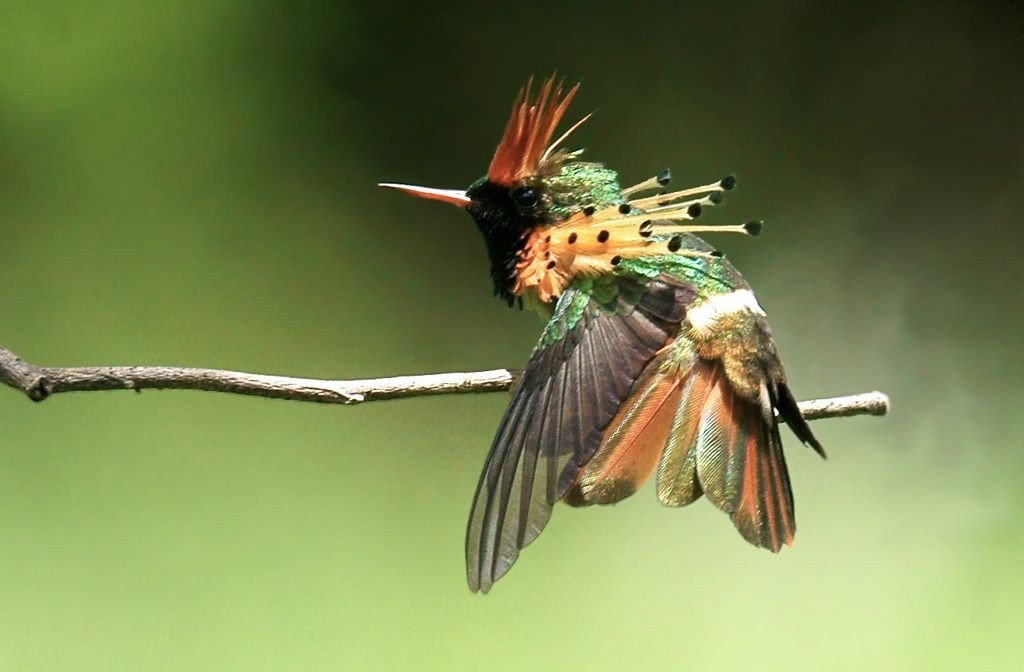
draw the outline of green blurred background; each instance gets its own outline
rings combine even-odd
[[[776,557],[745,545],[727,519],[703,501],[685,510],[662,509],[650,489],[612,509],[558,510],[545,534],[486,598],[466,590],[461,550],[465,519],[483,457],[507,399],[505,394],[396,401],[346,408],[189,392],[64,394],[39,405],[0,389],[0,670],[422,670],[929,669],[1013,669],[1024,660],[1024,496],[1021,235],[1024,195],[1024,12],[1020,3],[511,3],[163,2],[0,2],[0,343],[39,365],[177,364],[330,378],[521,366],[540,330],[539,320],[492,299],[483,247],[467,215],[375,188],[381,179],[464,187],[484,171],[516,90],[528,76],[557,69],[583,84],[574,112],[600,111],[575,138],[630,183],[670,165],[682,186],[737,172],[741,186],[710,221],[767,220],[766,236],[718,242],[753,283],[771,316],[794,388],[804,398],[882,389],[893,397],[892,416],[824,421],[814,427],[831,454],[827,463],[788,439],[800,530],[795,547]]]

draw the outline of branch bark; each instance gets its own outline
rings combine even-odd
[[[40,367],[23,360],[0,345],[0,382],[22,392],[34,401],[41,401],[56,393],[107,390],[175,389],[213,391],[292,400],[351,405],[370,401],[436,395],[508,391],[515,379],[516,371],[507,369],[349,380],[331,380],[300,378],[201,368],[116,366],[112,367]],[[878,391],[845,396],[799,402],[800,410],[808,420],[859,415],[886,415],[889,409],[889,397]]]

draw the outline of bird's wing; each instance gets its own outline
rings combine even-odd
[[[601,443],[602,434],[645,366],[673,336],[696,292],[692,286],[663,274],[651,280],[624,275],[579,280],[562,294],[517,386],[489,451],[473,502],[466,537],[467,575],[470,589],[485,591],[512,566],[522,548],[534,540],[549,520],[553,504],[565,495]]]

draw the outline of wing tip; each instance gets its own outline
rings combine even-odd
[[[467,558],[467,583],[471,592],[486,594],[490,591],[494,584],[508,572],[517,560],[524,545],[516,544],[508,554],[503,554],[501,547],[497,548],[494,557],[488,562],[471,556]]]
[[[773,400],[778,409],[780,416],[803,444],[810,446],[823,460],[828,458],[822,445],[814,434],[799,408],[798,402],[786,382],[781,382],[777,384],[778,397]]]
[[[825,450],[820,442],[816,438],[812,436],[810,441],[806,441],[804,445],[809,445],[823,460],[827,460],[828,458]]]
[[[479,567],[469,569],[471,570],[467,574],[467,581],[469,589],[473,593],[487,594],[493,585],[493,581],[483,573]]]

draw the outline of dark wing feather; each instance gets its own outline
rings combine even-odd
[[[784,420],[797,437],[805,444],[809,444],[822,458],[826,457],[823,447],[814,435],[799,409],[797,401],[788,387],[785,383],[779,383],[772,399],[774,405],[778,410],[780,418]]]
[[[622,277],[611,279],[613,286],[593,287],[589,280],[570,288],[561,297],[539,345],[534,350],[493,441],[474,498],[466,536],[467,577],[470,589],[485,591],[512,566],[522,548],[535,539],[549,519],[553,504],[565,495],[600,444],[602,433],[645,365],[674,334],[695,294],[692,286],[664,275],[651,280]]]

